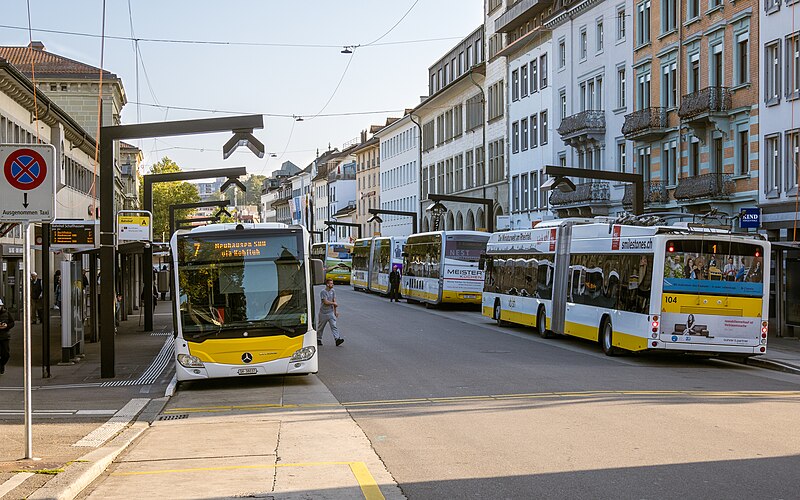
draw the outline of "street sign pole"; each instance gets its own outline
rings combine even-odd
[[[51,223],[56,217],[56,204],[55,200],[56,186],[55,149],[52,145],[38,144],[0,144],[0,171],[4,180],[0,184],[0,221],[8,223],[19,223],[23,229],[23,339],[24,413],[25,459],[33,459],[32,440],[32,362],[31,317],[33,306],[31,299],[31,223]],[[49,259],[49,255],[44,255],[43,260]]]
[[[24,358],[24,416],[25,438],[25,459],[33,459],[32,442],[32,384],[31,327],[31,286],[30,277],[31,267],[30,262],[31,240],[31,223],[23,223],[23,301],[22,308],[23,312]]]

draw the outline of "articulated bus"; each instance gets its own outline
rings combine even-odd
[[[490,234],[476,231],[439,231],[410,235],[405,244],[401,295],[410,301],[419,301],[433,305],[444,303],[457,303],[480,304],[484,277],[478,266],[480,256],[484,253]]]
[[[369,287],[370,260],[372,251],[372,246],[373,238],[361,238],[354,242],[352,254],[352,261],[351,284],[355,290],[360,290],[367,291]]]
[[[318,372],[318,360],[313,315],[313,298],[312,284],[322,283],[324,274],[321,261],[308,259],[309,234],[303,227],[274,223],[262,224],[217,224],[179,231],[173,235],[171,242],[176,295],[173,299],[176,327],[175,349],[177,381],[186,381],[213,378],[276,374],[308,374]]]
[[[312,257],[323,261],[325,267],[326,279],[331,279],[337,283],[349,283],[351,278],[352,258],[353,245],[348,243],[330,242],[312,244],[311,252]]]
[[[629,351],[661,350],[746,357],[765,353],[768,329],[770,245],[757,235],[742,235],[718,228],[692,225],[672,226],[633,226],[587,219],[539,223],[534,229],[494,233],[480,262],[485,271],[482,314],[498,321],[533,326],[546,338],[554,333],[579,337],[598,342],[607,356]]]
[[[369,277],[369,290],[376,293],[384,294],[388,294],[389,290],[389,275],[394,268],[398,269],[402,276],[403,260],[402,254],[406,240],[406,237],[395,237],[377,237],[373,238]]]

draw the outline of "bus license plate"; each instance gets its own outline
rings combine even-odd
[[[462,297],[465,299],[472,299],[476,298],[476,296],[472,294],[464,294]]]
[[[239,369],[238,370],[238,374],[241,375],[250,375],[257,374],[257,368],[241,368]]]

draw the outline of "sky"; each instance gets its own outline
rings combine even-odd
[[[185,170],[246,166],[249,173],[267,175],[288,160],[303,168],[330,144],[334,149],[359,138],[360,132],[416,106],[427,92],[428,68],[483,22],[483,0],[366,0],[345,2],[328,0],[101,0],[3,0],[3,14],[0,24],[0,45],[27,46],[30,39],[42,41],[49,52],[98,67],[103,68],[121,77],[128,101],[122,111],[122,124],[208,118],[241,114],[264,114],[264,128],[253,133],[265,146],[267,153],[262,160],[241,146],[227,161],[222,158],[222,146],[231,136],[227,133],[129,141],[143,150],[145,168],[167,156]],[[352,55],[341,54],[343,46],[356,46]]]

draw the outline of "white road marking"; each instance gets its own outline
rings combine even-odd
[[[0,485],[0,498],[9,493],[24,482],[28,478],[35,475],[34,473],[22,472],[16,474]]]
[[[71,446],[80,447],[97,447],[101,445],[126,427],[151,400],[147,398],[135,398],[131,400],[110,419],[105,423]]]

